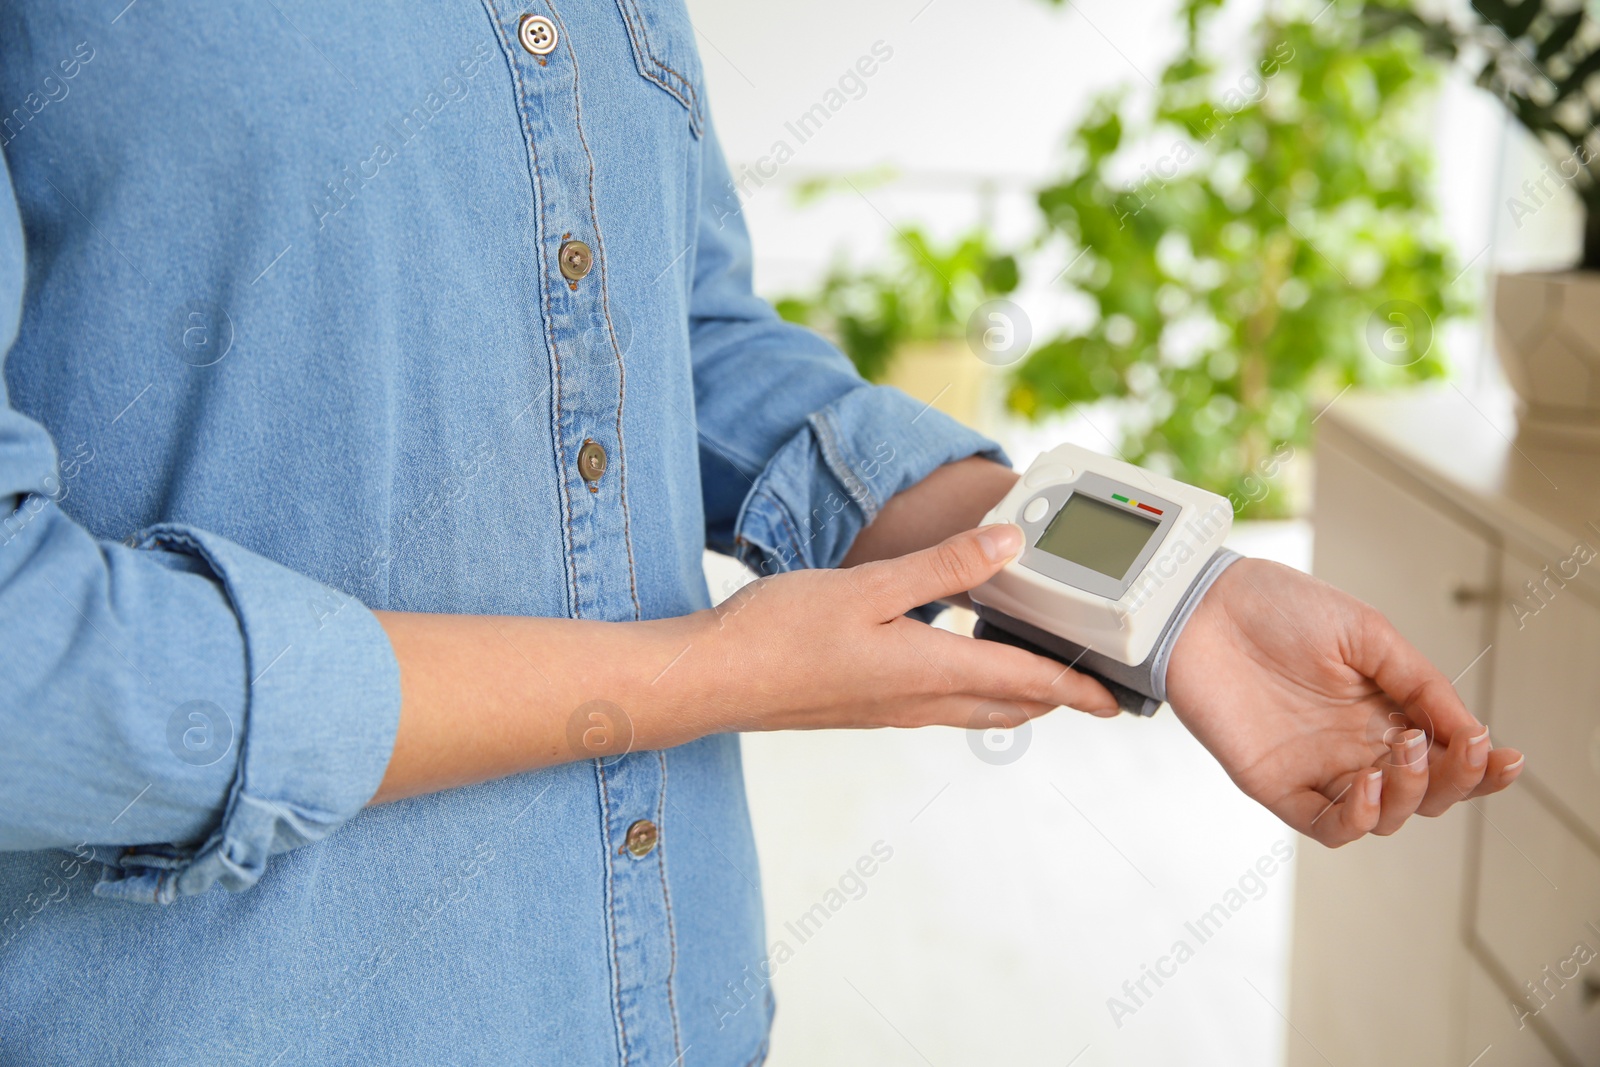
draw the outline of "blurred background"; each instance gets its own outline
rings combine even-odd
[[[787,316],[831,335],[869,377],[899,386],[1000,440],[1018,467],[1065,439],[1227,494],[1236,507],[1234,547],[1321,574],[1379,606],[1447,672],[1499,740],[1530,751],[1529,789],[1402,833],[1328,854],[1244,798],[1171,715],[1101,722],[1063,710],[1008,738],[945,731],[760,735],[745,739],[746,772],[763,864],[769,933],[794,950],[776,969],[773,1064],[1520,1064],[1600,1064],[1600,738],[1600,585],[1577,546],[1600,543],[1600,362],[1586,346],[1600,328],[1599,242],[1589,225],[1600,31],[1579,3],[1398,4],[1072,0],[820,0],[797,6],[690,0],[716,120],[755,247],[756,284]],[[715,596],[748,579],[724,557],[707,556]],[[1191,924],[1220,901],[1232,917],[1202,939]],[[877,859],[871,878],[846,878],[864,855]]]

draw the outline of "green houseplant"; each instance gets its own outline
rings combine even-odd
[[[1364,11],[1368,41],[1401,35],[1415,37],[1430,53],[1462,66],[1475,76],[1477,84],[1498,96],[1518,122],[1543,143],[1551,156],[1539,175],[1510,190],[1505,205],[1509,220],[1516,227],[1570,190],[1583,212],[1581,251],[1575,270],[1501,274],[1495,282],[1495,344],[1507,377],[1519,397],[1523,435],[1549,443],[1593,447],[1600,443],[1600,304],[1600,135],[1595,130],[1600,89],[1600,22],[1584,4],[1547,0],[1473,0],[1469,13],[1458,19],[1422,16],[1407,5],[1369,3]]]
[[[1323,13],[1281,14],[1271,7],[1255,29],[1251,58],[1242,69],[1228,67],[1205,33],[1222,0],[1186,0],[1184,45],[1158,76],[1152,103],[1137,109],[1122,90],[1101,96],[1069,136],[1066,173],[1038,195],[1048,239],[1060,241],[1072,263],[1063,280],[1090,302],[1090,321],[1035,348],[1018,370],[1007,403],[1027,418],[1109,398],[1119,401],[1122,455],[1230,497],[1247,517],[1273,517],[1291,510],[1288,494],[1259,491],[1285,454],[1305,442],[1319,407],[1349,385],[1386,386],[1439,376],[1445,371],[1434,338],[1442,321],[1466,309],[1448,292],[1455,271],[1427,191],[1426,125],[1430,68],[1414,35],[1362,36],[1359,5],[1337,0]]]

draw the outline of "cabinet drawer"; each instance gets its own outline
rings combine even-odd
[[[1504,972],[1520,997],[1503,1008],[1513,1019],[1526,1010],[1542,1030],[1554,1037],[1558,1058],[1587,1067],[1600,1067],[1600,858],[1535,798],[1530,790],[1513,788],[1504,793],[1474,801],[1481,813],[1478,899],[1474,927],[1482,947]]]
[[[1449,677],[1461,675],[1457,688],[1469,708],[1481,716],[1487,693],[1480,685],[1487,676],[1485,661],[1475,662],[1489,642],[1488,590],[1492,588],[1498,546],[1484,530],[1431,505],[1419,486],[1400,484],[1339,449],[1327,448],[1317,454],[1313,573],[1383,612],[1403,635]]]
[[[1491,721],[1496,742],[1523,749],[1528,755],[1528,770],[1600,839],[1600,609],[1571,585],[1560,585],[1563,560],[1536,561],[1519,550],[1505,554],[1501,602],[1498,608]],[[1528,593],[1527,582],[1533,582],[1538,595]],[[1586,565],[1600,568],[1600,559]]]

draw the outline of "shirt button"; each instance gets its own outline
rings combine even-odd
[[[578,456],[578,467],[580,475],[586,482],[597,483],[603,476],[607,468],[607,455],[603,447],[597,442],[588,439],[581,447]]]
[[[557,31],[553,23],[546,17],[528,14],[521,18],[518,29],[518,39],[526,51],[537,56],[546,56],[556,48],[558,37]]]
[[[558,256],[560,271],[565,278],[574,282],[582,279],[592,270],[593,258],[591,248],[582,241],[570,240],[563,243],[560,247]]]
[[[643,858],[653,850],[659,839],[658,826],[649,820],[640,820],[633,823],[629,828],[626,835],[624,849],[636,858]]]

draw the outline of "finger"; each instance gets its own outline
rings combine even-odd
[[[928,640],[923,645],[945,673],[953,690],[981,695],[987,698],[1062,705],[1104,716],[1111,716],[1121,712],[1116,700],[1103,684],[1056,661],[1009,645],[979,640],[929,628]]]
[[[1349,665],[1370,678],[1400,705],[1412,725],[1423,729],[1438,741],[1449,745],[1462,730],[1473,736],[1482,731],[1482,725],[1467,709],[1448,679],[1412,645],[1402,637],[1381,613],[1369,608],[1362,614],[1360,627],[1352,639]]]
[[[1418,813],[1428,817],[1437,817],[1457,802],[1472,795],[1484,778],[1489,762],[1490,752],[1489,729],[1485,727],[1474,735],[1461,731],[1447,747],[1439,746],[1434,749],[1435,758],[1430,766],[1427,793],[1418,807]]]
[[[1023,549],[1022,529],[1011,524],[996,524],[959,533],[938,545],[899,557],[864,564],[844,572],[876,608],[885,613],[880,621],[889,621],[916,607],[972,589],[995,575]]]
[[[946,707],[938,708],[938,713],[949,718],[940,719],[944,724],[969,729],[1015,729],[1032,720],[1055,710],[1059,705],[1047,703],[992,699],[978,694],[963,694],[959,697],[951,699]]]
[[[1395,833],[1415,811],[1428,790],[1430,775],[1426,734],[1420,728],[1403,732],[1389,747],[1390,751],[1381,764],[1382,780],[1379,818],[1371,832],[1384,836]]]
[[[1472,792],[1471,797],[1488,795],[1504,789],[1517,779],[1525,768],[1526,763],[1524,755],[1516,749],[1494,749],[1489,756],[1488,767],[1482,780]]]
[[[1279,814],[1291,827],[1329,847],[1338,847],[1365,836],[1376,826],[1381,812],[1383,773],[1379,770],[1368,770],[1345,776],[1331,798],[1312,790],[1305,790],[1286,799]]]
[[[887,710],[880,725],[898,728],[919,728],[929,726],[944,726],[965,729],[1014,729],[1033,719],[1055,710],[1057,705],[1045,703],[997,700],[976,694],[959,693],[904,700]]]

